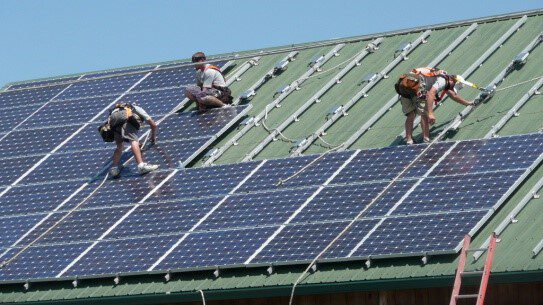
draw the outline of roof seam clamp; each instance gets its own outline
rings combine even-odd
[[[410,42],[403,42],[395,52],[393,57],[397,57],[400,53],[402,56],[403,60],[407,60],[408,58],[405,52],[409,51],[412,47],[412,43]],[[421,40],[424,41],[424,39]]]

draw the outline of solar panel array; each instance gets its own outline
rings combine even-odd
[[[78,210],[74,212],[41,239],[0,270],[0,281],[19,281],[42,278],[77,278],[108,276],[134,272],[161,272],[212,268],[308,262],[327,246],[360,212],[364,211],[345,234],[324,254],[323,260],[361,259],[381,257],[453,253],[466,233],[477,229],[498,207],[508,194],[543,157],[543,133],[482,140],[439,143],[426,150],[427,145],[392,147],[362,151],[353,151],[189,169],[174,168],[141,176],[128,169],[123,179],[108,182]],[[63,216],[96,188],[97,181],[83,188],[73,182],[39,184],[25,202],[28,186],[16,186],[0,197],[1,211],[0,226],[5,234],[0,241],[0,260],[8,260]],[[375,197],[422,152],[422,156],[375,202]],[[173,165],[179,156],[171,152],[173,146],[147,153],[147,156],[169,155]],[[38,182],[42,175],[36,174],[26,177]],[[60,173],[68,180],[70,171],[66,168]],[[167,143],[184,142],[183,138],[176,138]],[[168,126],[184,127],[171,121]]]

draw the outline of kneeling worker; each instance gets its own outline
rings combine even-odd
[[[446,94],[454,101],[466,106],[473,105],[473,102],[465,99],[458,95],[457,90],[462,84],[456,76],[447,74],[445,71],[427,67],[413,69],[409,74],[403,74],[395,85],[396,92],[400,95],[402,110],[406,117],[405,125],[406,141],[408,145],[413,144],[413,126],[416,114],[421,115],[421,125],[424,143],[430,141],[429,130],[429,126],[437,122],[433,111],[434,105],[440,102]]]
[[[141,124],[145,121],[150,125],[151,131],[149,142],[156,143],[157,125],[151,117],[141,107],[127,103],[123,103],[117,105],[112,111],[109,117],[109,123],[114,131],[114,139],[117,146],[113,156],[113,163],[109,173],[113,178],[118,178],[120,175],[119,165],[124,148],[124,142],[129,142],[137,165],[138,173],[143,174],[156,170],[159,165],[154,165],[143,162],[139,141],[138,134]]]
[[[203,64],[206,60],[205,54],[202,52],[197,52],[192,57],[192,62],[195,63],[196,75],[196,85],[188,86],[185,94],[188,99],[197,103],[199,110],[204,110],[210,108],[217,108],[225,106],[232,103],[233,98],[232,98],[230,89],[227,86],[223,75],[218,67],[208,64]]]

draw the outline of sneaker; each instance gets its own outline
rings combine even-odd
[[[431,142],[429,138],[424,138],[423,141],[425,143],[430,143]]]
[[[410,140],[406,140],[406,145],[413,145],[414,143],[412,139],[408,139]]]
[[[146,163],[140,163],[137,167],[140,174],[145,174],[154,171],[159,167],[158,165],[154,165]]]
[[[111,169],[110,167],[109,173],[110,177],[114,179],[116,179],[120,177],[120,171],[118,167],[112,167]]]

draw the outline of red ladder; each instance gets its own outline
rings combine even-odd
[[[456,273],[454,285],[450,302],[450,305],[456,305],[458,299],[477,299],[477,305],[483,305],[490,275],[496,244],[496,237],[495,233],[492,233],[488,248],[478,249],[469,249],[471,238],[469,235],[465,235],[461,252],[460,259]],[[473,271],[465,272],[464,270],[468,252],[476,252],[479,251],[487,251],[487,256],[483,271]],[[462,279],[462,276],[467,275],[482,275],[481,283],[480,285],[478,294],[473,294],[459,295],[460,291]]]

